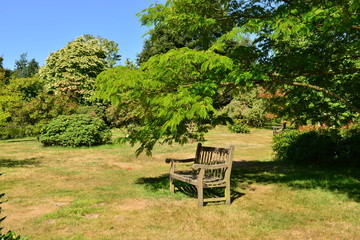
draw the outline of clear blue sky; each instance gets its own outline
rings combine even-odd
[[[118,43],[120,49],[119,53],[122,55],[121,64],[128,58],[134,60],[136,56],[142,49],[144,38],[142,37],[147,29],[141,26],[135,14],[146,8],[156,0],[0,0],[0,54],[4,59],[3,64],[5,68],[14,69],[15,60],[19,60],[21,53],[27,53],[28,60],[34,58],[41,66],[45,64],[45,60],[49,54],[62,48],[69,42],[73,40],[77,37],[84,34],[90,34],[103,37]],[[159,0],[158,3],[164,3],[166,0]]]

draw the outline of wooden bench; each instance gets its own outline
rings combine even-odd
[[[170,158],[166,159],[166,163],[170,163],[170,190],[173,194],[175,192],[174,179],[196,186],[198,198],[198,207],[204,206],[204,202],[221,201],[225,201],[228,206],[231,202],[230,189],[230,176],[231,174],[234,146],[230,146],[230,148],[224,148],[206,147],[199,143],[196,151],[195,158],[185,159],[174,159]],[[215,188],[217,187],[221,187],[225,188],[224,197],[210,198],[204,199],[204,195],[203,188]],[[188,163],[193,161],[192,170],[185,173],[179,172],[175,172],[176,164],[179,163]]]
[[[273,134],[274,136],[279,133],[286,129],[286,122],[283,122],[281,126],[272,126],[273,130]]]

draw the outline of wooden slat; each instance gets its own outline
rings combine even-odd
[[[224,197],[220,197],[218,198],[208,198],[204,199],[204,202],[211,202],[220,201],[224,201],[227,199]]]

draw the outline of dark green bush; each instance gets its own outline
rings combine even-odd
[[[330,131],[317,131],[301,132],[297,130],[286,130],[281,133],[277,134],[274,138],[273,143],[273,150],[275,154],[276,159],[296,163],[307,165],[318,164],[324,164],[333,163],[335,159],[336,153],[336,142],[331,135]]]
[[[297,130],[287,130],[275,136],[273,140],[273,150],[275,154],[275,158],[279,160],[308,165],[311,164],[333,165],[360,168],[360,124],[352,123],[339,130],[326,128],[303,127],[301,131]]]
[[[294,152],[296,148],[295,143],[300,134],[300,131],[294,130],[286,130],[274,136],[273,141],[272,147],[273,151],[275,154],[275,158],[278,160],[284,161],[288,161],[292,159],[293,153]]]
[[[244,121],[240,119],[236,119],[232,121],[234,122],[228,124],[228,128],[231,132],[238,133],[250,133],[250,130]]]
[[[39,139],[41,143],[45,146],[68,146],[72,147],[83,146],[91,146],[103,144],[110,140],[111,136],[111,131],[103,121],[85,114],[72,114],[74,115],[66,116],[62,115],[52,120],[41,129],[41,133]]]
[[[340,163],[344,164],[349,165],[360,167],[360,124],[350,124],[340,130],[340,135],[341,137],[337,144],[338,158]]]

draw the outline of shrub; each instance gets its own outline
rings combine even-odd
[[[28,102],[19,100],[17,103],[6,107],[8,112],[8,116],[4,122],[0,126],[0,139],[19,138],[29,136],[38,136],[43,125],[55,117],[62,115],[69,115],[75,112],[78,108],[77,104],[71,102],[69,96],[59,96],[49,95],[42,93]]]
[[[228,124],[228,128],[231,132],[238,133],[250,133],[250,130],[246,124],[240,119],[234,119],[232,123]]]
[[[62,115],[57,117],[52,120],[41,129],[41,133],[39,139],[41,143],[45,146],[69,146],[73,147],[82,146],[91,146],[103,144],[110,140],[111,136],[111,131],[103,121],[85,114],[72,114],[74,115],[66,116]]]
[[[338,158],[341,163],[350,165],[360,167],[360,124],[353,123],[346,126],[340,130],[340,135],[341,137],[337,144]]]
[[[285,161],[292,159],[292,155],[295,150],[295,143],[300,134],[300,132],[296,130],[285,130],[275,135],[273,139],[272,149],[275,154],[275,158],[278,160]]]
[[[317,131],[301,132],[297,130],[286,130],[281,133],[277,134],[274,138],[273,143],[273,150],[274,150],[276,159],[296,163],[308,165],[315,164],[326,164],[334,162],[336,154],[336,143],[335,138],[332,137],[330,131]]]

